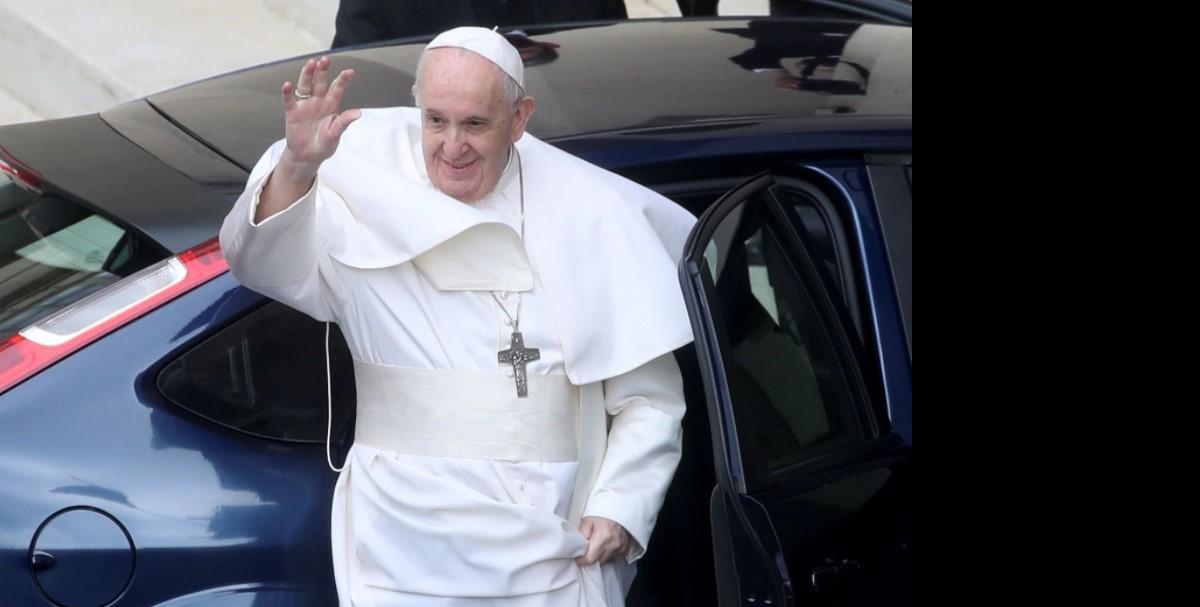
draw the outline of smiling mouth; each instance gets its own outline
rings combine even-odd
[[[444,160],[442,161],[451,168],[456,171],[461,171],[466,169],[477,163],[479,159],[477,159],[464,163],[457,163]]]

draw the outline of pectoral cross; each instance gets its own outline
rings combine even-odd
[[[513,367],[517,393],[518,397],[526,397],[528,393],[526,369],[526,363],[538,360],[540,356],[540,350],[533,348],[525,348],[522,333],[515,330],[512,334],[510,348],[498,353],[498,362],[503,363],[511,363]]]

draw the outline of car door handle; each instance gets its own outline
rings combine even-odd
[[[810,579],[812,587],[820,594],[836,592],[839,587],[851,578],[861,566],[857,560],[851,559],[839,559],[829,558],[825,560],[828,565],[813,570]]]

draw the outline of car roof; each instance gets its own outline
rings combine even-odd
[[[739,19],[630,20],[568,27],[556,26],[528,29],[526,38],[558,46],[526,68],[526,88],[538,103],[528,131],[545,140],[670,128],[717,128],[730,122],[794,119],[838,123],[855,129],[852,118],[895,117],[912,121],[911,27],[837,20]],[[154,95],[147,100],[161,113],[243,168],[251,167],[269,144],[283,136],[278,87],[286,80],[294,80],[306,56],[236,72]],[[413,104],[411,93],[417,61],[425,40],[360,48],[332,53],[335,69],[354,68],[357,74],[345,100],[344,107],[384,107]]]

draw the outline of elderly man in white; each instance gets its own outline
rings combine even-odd
[[[682,208],[640,186],[556,149],[524,133],[536,102],[524,93],[522,60],[502,36],[483,28],[456,28],[433,39],[422,56],[414,91],[418,108],[340,109],[354,73],[345,69],[332,79],[329,58],[306,62],[296,84],[282,84],[287,137],[266,151],[220,232],[229,265],[240,281],[319,320],[339,323],[353,356],[358,400],[355,440],[335,488],[332,516],[333,559],[339,600],[343,606],[621,606],[681,454],[682,382],[671,352],[692,340],[674,266],[694,218]]]

